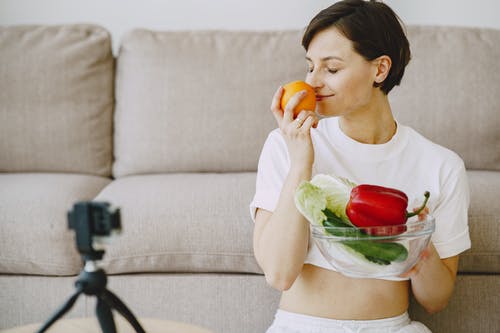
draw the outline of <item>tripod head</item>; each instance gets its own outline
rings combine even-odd
[[[91,261],[102,260],[104,253],[103,246],[111,237],[121,232],[120,210],[106,202],[96,202],[89,201],[85,202],[78,202],[74,205],[72,210],[68,212],[68,228],[75,230],[77,248],[85,261]]]

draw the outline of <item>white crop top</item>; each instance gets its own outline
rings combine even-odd
[[[311,129],[311,135],[315,152],[315,159],[313,165],[313,176],[317,174],[332,174],[346,178],[358,184],[372,184],[395,188],[407,193],[409,200],[409,208],[418,206],[421,202],[422,193],[429,191],[431,195],[428,205],[431,214],[435,217],[436,229],[431,239],[440,257],[445,258],[456,255],[470,248],[471,244],[469,234],[467,215],[469,203],[469,189],[464,164],[460,157],[453,152],[428,140],[412,129],[398,123],[396,133],[386,144],[364,144],[354,140],[343,133],[339,126],[338,117],[321,119],[317,129]],[[254,221],[256,209],[260,208],[273,212],[277,204],[285,178],[290,167],[287,147],[279,129],[275,129],[269,135],[262,149],[258,166],[255,195],[250,205],[250,213]],[[304,262],[328,269],[334,270],[310,238],[308,254]],[[398,277],[382,278],[389,280],[404,280]]]

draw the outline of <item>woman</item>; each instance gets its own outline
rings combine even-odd
[[[396,14],[385,4],[373,1],[349,0],[336,3],[314,17],[304,33],[303,44],[309,69],[305,80],[316,90],[317,110],[302,110],[293,120],[293,109],[303,97],[303,92],[294,95],[284,110],[280,110],[281,86],[275,94],[270,107],[280,127],[271,132],[263,148],[259,162],[255,196],[250,208],[255,221],[254,238],[254,254],[269,284],[282,292],[279,308],[269,332],[430,332],[423,324],[411,321],[407,314],[410,287],[418,302],[430,313],[443,310],[452,294],[458,266],[458,254],[470,248],[467,218],[469,198],[467,181],[463,161],[454,153],[429,141],[410,128],[398,123],[393,116],[387,95],[394,86],[399,84],[410,57],[409,44]],[[429,246],[414,267],[403,275],[384,279],[369,279],[351,278],[333,270],[321,255],[310,237],[308,222],[294,206],[294,191],[301,182],[310,180],[315,174],[335,174],[359,184],[373,184],[400,189],[417,203],[424,191],[430,191],[429,209],[437,224]]]

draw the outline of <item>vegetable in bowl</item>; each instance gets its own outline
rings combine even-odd
[[[393,189],[372,185],[363,184],[359,186],[347,179],[331,175],[320,174],[315,176],[310,182],[303,182],[297,189],[295,195],[295,205],[310,223],[314,231],[313,236],[318,234],[318,230],[323,236],[321,242],[330,237],[332,241],[344,248],[343,252],[352,254],[366,263],[385,266],[395,263],[406,263],[409,256],[408,249],[405,245],[405,237],[397,237],[407,230],[405,224],[409,216],[418,215],[425,207],[430,193],[426,192],[424,202],[417,212],[411,213],[406,212],[408,200],[403,192]]]

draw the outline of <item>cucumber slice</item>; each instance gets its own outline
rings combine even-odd
[[[372,262],[383,265],[387,265],[394,261],[395,262],[401,262],[407,259],[408,253],[406,247],[401,244],[393,242],[378,242],[363,240],[361,241],[343,241],[342,243],[347,246],[364,255],[366,259]]]
[[[366,240],[354,240],[350,241],[342,241],[341,243],[361,254],[369,261],[381,265],[389,265],[392,261],[401,262],[407,259],[408,255],[408,250],[401,244],[394,242],[378,242]],[[322,223],[327,233],[336,236],[346,237],[367,238],[371,236],[347,223],[326,208],[323,212],[328,218]],[[349,229],[336,230],[331,227],[340,227],[347,228]]]

